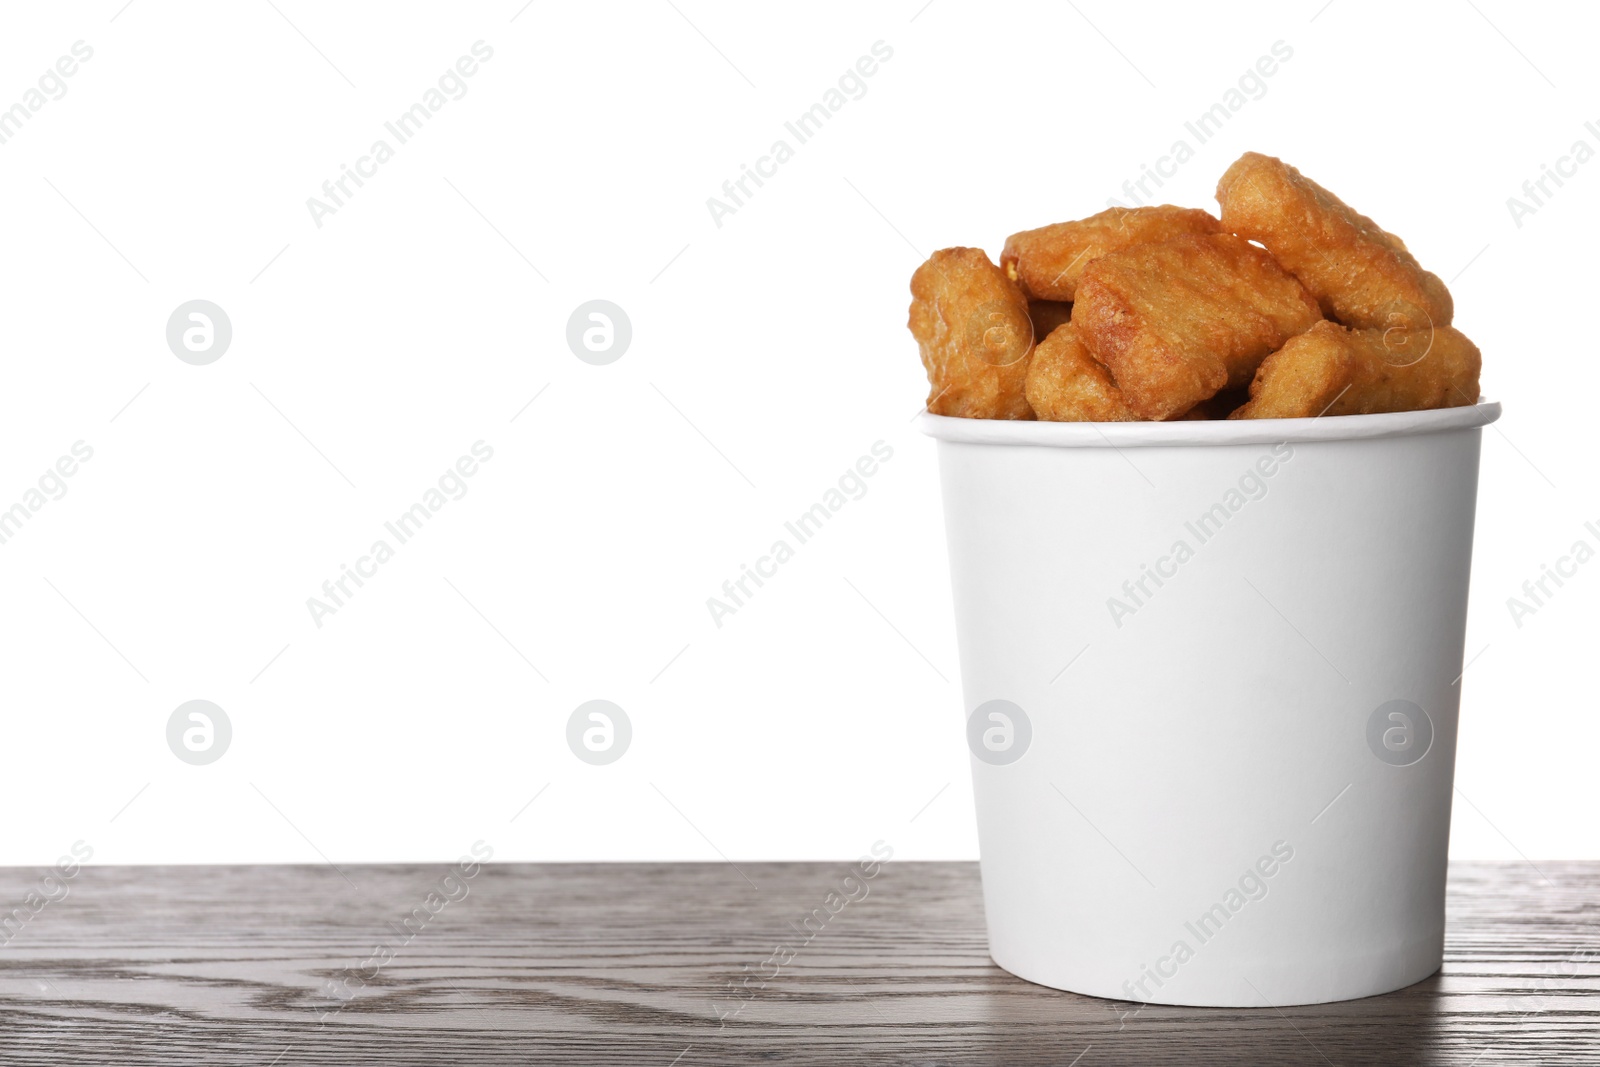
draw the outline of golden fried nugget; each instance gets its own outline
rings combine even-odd
[[[1029,312],[1033,327],[1035,344],[1041,343],[1058,327],[1070,321],[1071,313],[1071,304],[1067,302],[1040,300],[1029,300]]]
[[[1103,366],[1096,362],[1083,347],[1073,326],[1068,323],[1057,328],[1035,347],[1026,378],[1026,398],[1039,420],[1093,422],[1137,421],[1138,417],[1128,406]]]
[[[1251,385],[1249,402],[1228,417],[1237,419],[1308,417],[1431,409],[1475,404],[1479,398],[1480,349],[1453,327],[1410,330],[1351,330],[1326,320],[1290,340],[1262,363]]]
[[[951,248],[938,251],[916,270],[911,281],[912,301],[908,325],[917,341],[931,387],[926,409],[934,414],[973,418],[1004,419],[1033,419],[1033,414],[1024,395],[1029,356],[1033,347],[1033,331],[1026,298],[980,248]]]
[[[1238,236],[1220,234],[1179,236],[1162,242],[1136,245],[1098,257],[1086,268],[1079,283],[1072,322],[1089,353],[1107,367],[1130,407],[1144,419],[1160,420],[1181,414],[1226,388],[1247,385],[1262,359],[1321,318],[1316,301],[1264,251]]]
[[[1205,210],[1163,205],[1128,209],[1115,207],[1084,219],[1055,224],[1010,235],[1001,253],[1001,267],[1034,300],[1073,301],[1080,277],[1087,264],[1100,255],[1135,244],[1164,240],[1184,233],[1205,234],[1221,232],[1221,223]]]
[[[1443,281],[1422,268],[1400,240],[1279,159],[1250,151],[1238,159],[1220,179],[1216,193],[1225,230],[1261,243],[1317,298],[1326,316],[1354,328],[1449,326],[1453,315],[1453,301]]]

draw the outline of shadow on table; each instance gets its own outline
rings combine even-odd
[[[1297,1007],[1251,1009],[1175,1007],[1102,1000],[1034,986],[997,970],[997,979],[984,1004],[988,1032],[979,1054],[964,1062],[1070,1065],[1082,1053],[1084,1064],[1123,1063],[1218,1063],[1296,1065],[1404,1064],[1417,1067],[1463,1062],[1462,1048],[1440,1049],[1444,998],[1438,974],[1394,993],[1354,1001]]]

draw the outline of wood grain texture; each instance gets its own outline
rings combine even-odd
[[[975,864],[893,862],[764,985],[733,991],[781,942],[799,946],[795,927],[847,874],[846,864],[489,865],[467,884],[467,893],[408,930],[400,924],[439,884],[444,866],[87,867],[0,948],[0,1064],[246,1065],[633,1064],[661,1067],[743,1063],[1020,1064],[1403,1064],[1600,1063],[1600,863],[1456,864],[1451,871],[1447,957],[1442,973],[1398,993],[1345,1004],[1256,1010],[1143,1007],[1059,993],[1012,978],[987,959]],[[20,902],[41,884],[38,870],[0,869],[0,901]],[[363,967],[380,943],[395,950],[386,964]],[[347,999],[330,994],[328,983],[344,980]]]

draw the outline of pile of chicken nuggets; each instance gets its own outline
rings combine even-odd
[[[1109,209],[1091,217],[1012,234],[995,265],[981,248],[951,248],[936,252],[912,275],[910,321],[930,383],[928,412],[967,418],[1095,422],[1318,417],[1473,405],[1479,400],[1480,351],[1452,325],[1453,301],[1443,281],[1421,267],[1402,241],[1278,158],[1251,152],[1229,167],[1217,187],[1220,218],[1204,210],[1169,206]]]

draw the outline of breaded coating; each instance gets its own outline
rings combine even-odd
[[[1035,344],[1041,343],[1058,327],[1070,321],[1072,304],[1065,302],[1038,300],[1030,300],[1029,305],[1029,312],[1033,327]]]
[[[1072,322],[1089,353],[1108,369],[1130,407],[1143,419],[1162,420],[1184,413],[1225,388],[1246,386],[1263,358],[1321,319],[1316,301],[1264,251],[1238,236],[1218,234],[1205,236],[1183,235],[1162,242],[1136,245],[1098,257],[1085,270],[1079,283]]]
[[[1035,347],[1026,379],[1026,397],[1038,419],[1052,421],[1097,422],[1137,421],[1138,417],[1128,406],[1103,366],[1096,362],[1082,345],[1073,326],[1068,323],[1057,328]]]
[[[1026,298],[980,248],[951,248],[938,251],[916,270],[911,281],[912,301],[908,325],[917,342],[930,383],[927,410],[935,414],[971,418],[1000,419],[1033,419],[1033,414],[1024,395],[1029,356],[1033,346],[1033,331]]]
[[[1434,409],[1474,404],[1479,399],[1480,349],[1454,327],[1410,330],[1351,330],[1326,320],[1294,338],[1263,361],[1250,388],[1250,401],[1229,418],[1291,418]]]
[[[1221,232],[1221,223],[1205,210],[1163,205],[1132,208],[1113,207],[1090,217],[1012,234],[1006,241],[1001,256],[1001,267],[1032,299],[1072,301],[1083,270],[1095,257],[1135,244],[1159,241],[1182,234],[1208,234]]]
[[[1353,328],[1417,328],[1449,326],[1453,315],[1453,301],[1443,281],[1422,268],[1400,240],[1279,159],[1250,151],[1238,159],[1220,179],[1216,193],[1225,230],[1264,245],[1287,271],[1295,275],[1317,299],[1328,317]]]

